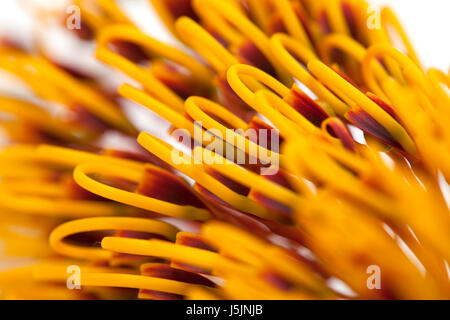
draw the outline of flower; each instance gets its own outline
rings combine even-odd
[[[112,2],[92,0],[77,2],[83,15],[79,41],[96,42],[95,56],[107,66],[128,76],[134,85],[124,84],[117,90],[122,99],[105,89],[104,81],[2,40],[0,51],[0,68],[20,78],[33,92],[35,103],[6,93],[0,98],[1,124],[9,140],[0,153],[0,228],[8,256],[34,257],[35,264],[0,273],[1,298],[41,299],[112,299],[449,299],[450,215],[444,192],[450,180],[449,153],[450,149],[448,75],[434,69],[425,72],[395,16],[389,9],[382,10],[380,30],[367,27],[368,5],[364,0],[311,1],[307,0],[151,1],[170,32],[196,53],[187,53],[146,35]],[[124,98],[147,108],[170,125],[157,136],[138,130],[123,104]],[[388,24],[396,29],[409,52],[401,53],[390,40]],[[68,268],[76,272],[70,277],[82,290],[66,289]],[[332,284],[337,278],[350,289],[344,292]],[[114,133],[117,139],[106,146],[105,138]],[[269,131],[277,130],[268,144]]]

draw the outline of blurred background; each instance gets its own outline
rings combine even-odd
[[[66,66],[72,66],[76,69],[103,79],[113,88],[125,81],[133,82],[120,73],[115,73],[111,76],[112,71],[94,59],[93,54],[95,44],[91,42],[82,42],[72,33],[64,27],[60,19],[62,11],[64,14],[72,2],[68,0],[0,0],[0,39],[6,39],[27,46],[32,46],[41,50],[54,61]],[[447,72],[450,66],[450,44],[447,37],[450,30],[450,20],[448,16],[450,9],[450,0],[369,0],[374,6],[389,5],[397,14],[417,51],[422,62],[425,67],[436,67]],[[148,0],[116,0],[140,28],[157,39],[176,46],[181,46],[165,29],[154,13]],[[146,131],[158,136],[163,132],[168,131],[161,128],[168,123],[162,123],[149,110],[145,116],[141,115],[146,112],[143,108],[129,105],[129,113],[136,113],[132,119],[140,131]],[[5,73],[0,71],[0,92],[16,93],[21,96],[27,92],[27,88],[22,84]],[[10,266],[10,262],[0,260],[0,269]]]
[[[408,33],[426,67],[436,67],[447,71],[450,66],[450,45],[447,40],[450,29],[450,20],[448,16],[450,12],[450,0],[369,0],[375,6],[388,5],[396,12]],[[6,36],[22,39],[28,38],[32,35],[44,37],[53,46],[64,52],[71,52],[69,45],[58,42],[57,34],[50,34],[48,28],[39,28],[30,18],[44,8],[48,9],[53,8],[64,10],[71,1],[65,0],[0,0],[0,36]],[[126,9],[129,14],[142,28],[155,37],[173,43],[175,42],[164,29],[156,16],[152,15],[151,8],[148,0],[118,0],[118,3]]]
[[[92,42],[81,41],[71,31],[64,27],[65,22],[60,18],[71,15],[67,11],[73,1],[67,0],[0,0],[0,39],[7,39],[26,47],[39,48],[48,58],[57,63],[80,71],[110,85],[113,91],[123,82],[134,84],[132,80],[127,78],[122,74],[105,67],[92,56],[96,45]],[[375,9],[385,5],[390,6],[396,13],[415,47],[421,61],[425,68],[435,67],[447,72],[450,67],[450,45],[447,40],[447,35],[450,30],[450,20],[448,16],[450,9],[450,0],[369,0]],[[165,28],[154,12],[149,0],[115,0],[139,28],[153,37],[174,46],[183,47]],[[129,116],[133,119],[139,130],[145,130],[157,136],[163,131],[161,127],[164,123],[156,124],[158,119],[150,111],[143,117],[141,113],[147,111],[130,104],[127,108]],[[22,96],[27,93],[27,89],[8,75],[0,71],[0,91],[12,93]],[[147,121],[152,118],[156,121]]]

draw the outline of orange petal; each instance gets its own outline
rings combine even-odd
[[[256,46],[249,38],[243,44],[236,49],[236,54],[240,59],[241,63],[248,64],[254,66],[275,77],[276,77],[276,72],[272,65],[266,57]]]
[[[259,192],[252,190],[249,195],[249,197],[265,207],[278,213],[288,217],[292,214],[292,209],[288,206],[277,201]],[[278,169],[280,170],[274,175],[263,176],[263,178],[269,180],[278,184],[288,189],[294,191],[288,180],[286,172],[282,169]]]
[[[291,90],[290,94],[283,99],[294,108],[312,123],[317,126],[320,127],[323,121],[329,117],[329,116],[322,107],[307,95],[300,89],[294,86]]]
[[[347,112],[346,117],[350,122],[365,132],[377,138],[383,142],[395,148],[402,149],[402,147],[391,135],[387,130],[366,112],[361,109],[360,110]]]
[[[161,1],[165,2],[167,8],[173,16],[173,17],[177,19],[183,16],[187,16],[196,21],[200,20],[199,19],[192,6],[192,0],[163,0]]]
[[[214,283],[208,279],[200,275],[195,273],[173,268],[166,264],[149,263],[141,266],[141,275],[157,278],[159,278],[200,285],[211,287],[215,287]],[[183,299],[183,296],[176,294],[162,292],[151,290],[147,290],[141,289],[139,292],[139,298],[144,299],[171,300],[179,300]]]
[[[210,94],[210,88],[201,83],[194,78],[184,69],[176,64],[165,61],[159,60],[157,61],[153,61],[150,70],[153,75],[182,98],[186,99],[191,96],[199,96],[208,97]]]
[[[178,232],[176,240],[176,244],[187,246],[204,250],[211,251],[215,250],[207,244],[201,236],[192,233],[182,232]],[[180,269],[191,272],[206,274],[210,274],[210,271],[183,263],[176,261],[172,261],[171,266],[175,268]]]
[[[164,170],[151,166],[147,166],[142,180],[136,189],[136,193],[157,199],[173,203],[179,205],[188,205],[200,208],[206,208],[202,201],[199,198],[193,191],[191,187],[182,179]]]
[[[330,134],[341,141],[344,147],[352,151],[355,151],[355,143],[351,134],[348,128],[343,121],[338,118],[333,117],[329,119],[324,123],[327,130]]]

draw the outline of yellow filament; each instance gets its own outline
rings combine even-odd
[[[190,18],[184,17],[178,19],[175,26],[182,39],[200,54],[212,67],[216,72],[220,74],[226,71],[227,68],[234,64],[238,64],[238,60],[213,37],[202,27]]]
[[[372,72],[371,66],[372,60],[381,55],[391,58],[391,62],[396,62],[404,69],[409,68],[410,72],[414,72],[414,76],[417,77],[418,81],[426,82],[425,76],[421,70],[420,71],[413,61],[396,49],[389,45],[383,44],[377,44],[370,47],[366,54],[362,63],[362,73],[367,84],[371,91],[384,99],[389,99],[378,84]]]
[[[202,27],[190,18],[182,17],[176,21],[176,27],[183,40],[199,53],[211,66],[219,76],[226,74],[227,70],[232,66],[239,63],[238,59],[233,56],[230,52]],[[258,87],[257,83],[251,79],[245,79],[254,87]]]
[[[261,157],[264,153],[268,157],[274,156],[275,152],[257,144],[249,139],[245,136],[227,128],[223,125],[206,114],[202,109],[211,110],[215,110],[216,113],[220,112],[222,116],[234,123],[240,128],[246,127],[246,124],[241,120],[224,109],[219,105],[207,99],[199,97],[191,97],[186,100],[185,109],[188,114],[196,121],[201,121],[203,126],[214,133],[214,131],[220,132],[221,138],[232,145],[237,147],[256,159]]]
[[[131,42],[139,45],[150,54],[155,54],[174,62],[190,71],[192,74],[200,80],[207,83],[211,80],[211,75],[208,69],[201,64],[196,60],[179,50],[171,47],[142,33],[135,27],[127,25],[113,25],[102,29],[102,31],[97,39],[99,46],[106,47],[112,40],[117,39]]]
[[[163,258],[180,262],[200,268],[212,271],[216,273],[226,272],[227,269],[242,269],[243,267],[225,258],[214,252],[202,249],[174,244],[169,242],[154,239],[150,240],[144,240],[124,238],[114,237],[105,237],[102,241],[102,248],[116,252]]]
[[[83,21],[87,23],[89,27],[93,29],[96,32],[106,25],[113,23],[123,23],[132,24],[132,23],[121,10],[116,3],[108,0],[77,0],[73,3],[81,8],[81,12]]]
[[[21,181],[5,181],[2,184],[9,192],[17,194],[37,196],[50,197],[62,197],[66,196],[67,192],[60,184],[56,183],[52,183],[48,182],[20,180]]]
[[[227,75],[227,79],[229,83],[232,88],[239,96],[243,100],[249,105],[253,107],[252,104],[254,104],[254,94],[245,84],[241,79],[241,76],[247,76],[263,84],[273,90],[277,93],[282,97],[287,96],[291,91],[280,82],[271,76],[257,68],[247,65],[239,64],[233,66],[228,69]]]
[[[415,51],[407,35],[393,11],[388,7],[384,7],[381,12],[381,17],[384,24],[388,24],[395,28],[402,40],[407,50],[407,53],[410,59],[415,63],[417,67],[421,68],[421,64]]]
[[[308,68],[314,75],[320,79],[323,83],[330,84],[341,92],[346,95],[346,97],[352,100],[361,108],[371,115],[374,119],[385,127],[396,141],[398,141],[406,151],[413,155],[416,155],[416,149],[414,143],[409,136],[405,129],[385,111],[360,91],[341,77],[336,73],[318,60],[309,63]]]
[[[325,37],[321,44],[321,57],[326,64],[330,65],[332,62],[331,57],[333,50],[337,48],[345,52],[361,63],[363,62],[367,52],[366,48],[362,45],[348,36],[341,34],[332,34]],[[386,78],[387,74],[383,67],[376,61],[372,66],[377,77],[381,79],[381,80]]]
[[[138,138],[139,144],[162,160],[188,176],[199,184],[207,189],[218,197],[242,211],[264,218],[270,218],[274,219],[279,218],[262,206],[246,197],[235,192],[228,188],[209,174],[205,172],[203,165],[199,161],[175,148],[171,148],[166,144],[160,140],[144,132],[142,132]]]
[[[145,89],[153,95],[165,102],[176,110],[181,111],[183,101],[180,97],[164,84],[155,77],[147,70],[145,70],[123,57],[104,48],[100,47],[96,51],[96,58],[109,65],[111,65],[125,73],[142,84]]]
[[[73,168],[83,162],[96,162],[116,164],[125,167],[137,170],[144,170],[144,164],[140,162],[132,160],[117,158],[117,157],[102,155],[61,147],[46,145],[42,145],[37,148],[36,152],[39,159],[48,162]]]
[[[152,5],[159,17],[163,22],[167,28],[172,34],[176,36],[178,35],[174,26],[175,22],[175,17],[173,17],[171,13],[165,4],[166,0],[150,0]]]
[[[198,0],[194,0],[194,6],[198,12],[205,12],[206,15],[211,10],[222,17],[240,31],[246,38],[251,40],[273,65],[282,81],[287,84],[291,84],[292,82],[291,78],[274,57],[269,48],[269,40],[265,34],[247,18],[246,18],[244,14],[228,3],[221,1]]]
[[[113,21],[123,23],[127,23],[131,24],[131,22],[122,11],[115,2],[107,0],[95,0],[98,4],[103,10]]]
[[[301,22],[298,18],[292,6],[293,2],[288,0],[277,0],[273,2],[277,9],[280,13],[284,23],[289,33],[296,39],[310,49],[313,50],[312,44],[311,43]]]
[[[271,12],[269,7],[270,1],[271,0],[247,0],[246,2],[253,19],[255,20],[258,25],[264,32],[268,34],[269,32],[269,27],[268,23],[270,15]]]
[[[8,112],[34,124],[42,130],[62,138],[69,140],[80,140],[77,135],[80,133],[86,135],[86,129],[80,127],[76,127],[51,116],[41,108],[26,102],[6,97],[0,97],[0,111]]]
[[[297,60],[291,53],[291,52],[301,59],[306,64],[313,60],[317,59],[316,55],[303,45],[294,39],[284,34],[275,34],[270,41],[270,48],[276,59],[297,79],[305,85],[316,95],[323,101],[327,102],[338,114],[343,115],[349,110],[348,106],[340,100],[321,83],[310,74]]]
[[[188,291],[198,287],[202,288],[203,286],[172,280],[152,277],[124,274],[102,273],[87,273],[82,275],[81,280],[81,286],[90,286],[111,287],[132,288],[165,292],[181,295],[185,295]]]
[[[326,0],[323,6],[326,11],[328,20],[332,29],[334,33],[349,34],[349,32],[347,24],[341,8],[341,0]]]
[[[83,18],[83,22],[85,22],[89,27],[95,31],[99,30],[102,27],[111,21],[106,17],[98,10],[92,10],[92,6],[93,2],[92,0],[75,0],[74,3],[76,5],[81,9],[81,13]]]
[[[141,90],[135,88],[127,84],[123,84],[119,89],[119,93],[120,95],[144,106],[172,124],[176,128],[183,128],[192,131],[193,123],[182,114],[176,111],[168,106],[162,102],[154,98],[148,94]]]
[[[33,278],[39,281],[50,281],[66,283],[69,275],[67,272],[69,266],[78,266],[80,269],[80,274],[82,275],[88,273],[130,273],[133,271],[128,269],[122,268],[116,268],[93,266],[88,263],[78,260],[73,259],[69,259],[57,260],[49,259],[32,266],[32,270],[31,270]]]
[[[205,124],[210,121],[211,117],[207,116],[205,117],[206,113],[211,114],[221,119],[234,128],[239,128],[244,129],[247,125],[247,123],[222,106],[212,101],[205,98],[199,97],[191,97],[186,100],[185,105],[185,109],[191,117],[198,121],[202,121],[205,120]],[[195,112],[199,110],[199,109],[205,113]],[[198,115],[199,117],[194,117]],[[192,113],[191,115],[190,110]]]
[[[232,145],[240,149],[243,145],[243,151],[253,154],[258,151],[258,146],[242,136],[235,134],[230,137],[227,135],[228,129],[207,115],[202,109],[206,110],[207,112],[217,116],[231,125],[235,128],[246,128],[247,124],[239,118],[221,106],[206,99],[198,97],[191,97],[186,102],[186,112],[197,121],[201,121],[208,129],[219,129],[224,133],[223,138]],[[124,85],[119,89],[119,93],[132,100],[145,106],[173,124],[176,128],[188,130],[188,132],[195,141],[203,145],[208,141],[212,141],[216,139],[212,132],[206,131],[198,126],[194,128],[195,124],[191,121],[145,93],[128,85]],[[203,135],[198,137],[195,130]]]
[[[255,100],[253,104],[257,107],[259,112],[263,114],[279,128],[281,132],[287,132],[286,136],[293,139],[298,138],[298,134],[314,133],[319,134],[320,130],[316,127],[303,116],[295,110],[295,109],[273,93],[266,90],[261,90],[256,93]]]
[[[164,222],[153,220],[138,218],[112,217],[103,217],[101,218],[94,218],[75,220],[66,223],[59,226],[53,230],[50,236],[50,246],[57,252],[68,257],[91,260],[102,259],[107,259],[111,258],[112,253],[101,248],[89,247],[84,247],[66,243],[63,240],[69,236],[85,232],[100,231],[121,230],[154,233],[164,236],[171,240],[174,240],[178,229]]]
[[[300,263],[296,261],[284,252],[278,248],[259,239],[232,226],[217,222],[209,222],[202,229],[202,236],[214,245],[230,254],[235,253],[235,256],[246,260],[246,255],[237,253],[245,249],[247,254],[250,253],[254,254],[263,261],[265,266],[268,264],[281,274],[292,280],[303,284],[315,289],[320,288],[321,291],[328,291],[322,281]],[[271,261],[278,261],[281,263],[271,264]]]
[[[124,210],[120,205],[97,201],[72,200],[61,198],[56,199],[50,198],[45,198],[38,196],[31,196],[14,194],[2,187],[0,191],[0,201],[2,207],[14,211],[36,215],[75,218],[98,216],[116,215]]]
[[[109,199],[135,207],[173,217],[196,220],[206,220],[211,216],[207,210],[190,206],[183,206],[123,190],[104,184],[93,179],[88,175],[95,174],[104,175],[119,178],[138,183],[142,180],[144,171],[106,163],[97,162],[95,163],[82,163],[75,168],[74,174],[74,178],[77,183],[88,191]]]
[[[265,179],[261,176],[246,169],[241,167],[217,154],[214,154],[208,150],[200,148],[202,153],[204,153],[203,158],[209,157],[210,158],[215,157],[220,160],[217,162],[213,162],[207,165],[222,174],[248,187],[282,203],[289,206],[294,206],[298,204],[299,196],[290,190],[269,180]]]
[[[204,289],[204,286],[191,284],[174,280],[152,277],[131,274],[127,269],[107,268],[84,266],[80,266],[80,285],[83,287],[110,287],[125,288],[140,289],[164,292],[183,295],[192,290],[197,289]],[[41,281],[53,281],[62,282],[68,279],[68,275],[66,272],[68,266],[73,265],[79,265],[79,262],[68,262],[65,264],[49,264],[37,265],[33,271],[34,278]]]
[[[8,59],[9,62],[14,61],[15,67],[11,71],[16,73],[25,81],[29,80],[28,76],[36,78],[39,74],[39,82],[50,84],[46,86],[41,86],[45,91],[49,91],[50,96],[54,96],[59,91],[63,98],[55,100],[64,104],[73,103],[78,103],[83,107],[106,122],[121,129],[130,134],[136,134],[134,127],[128,121],[118,107],[118,106],[111,102],[91,87],[75,79],[71,75],[56,67],[44,59],[28,56],[22,53],[13,54],[14,60]],[[35,73],[28,71],[27,67],[35,70]]]
[[[148,70],[136,65],[122,56],[111,51],[108,46],[111,41],[119,39],[138,44],[150,54],[156,54],[176,63],[190,71],[192,75],[200,80],[204,83],[208,83],[211,79],[211,75],[209,71],[195,60],[181,51],[166,45],[142,33],[132,26],[126,25],[114,25],[102,29],[97,40],[99,46],[96,52],[96,56],[104,62],[116,67],[141,83],[147,91],[176,110],[182,111],[183,101],[170,89],[156,78],[150,74]]]

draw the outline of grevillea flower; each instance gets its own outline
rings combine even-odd
[[[424,70],[394,13],[388,7],[381,11],[380,28],[368,28],[368,4],[363,0],[150,0],[168,30],[190,51],[172,47],[144,33],[113,1],[87,0],[74,2],[81,8],[80,28],[73,31],[79,41],[96,46],[94,55],[122,83],[116,91],[107,86],[104,80],[46,56],[42,47],[30,51],[6,38],[0,44],[0,68],[23,82],[31,90],[33,99],[6,93],[0,96],[1,126],[7,141],[0,152],[0,237],[4,244],[3,256],[32,258],[28,265],[0,272],[0,298],[22,299],[450,299],[450,211],[446,199],[450,177],[450,76],[436,69]],[[139,121],[159,123],[154,135],[139,130],[124,102],[141,105],[156,115],[140,112]],[[71,290],[67,277],[70,273],[76,290]]]

